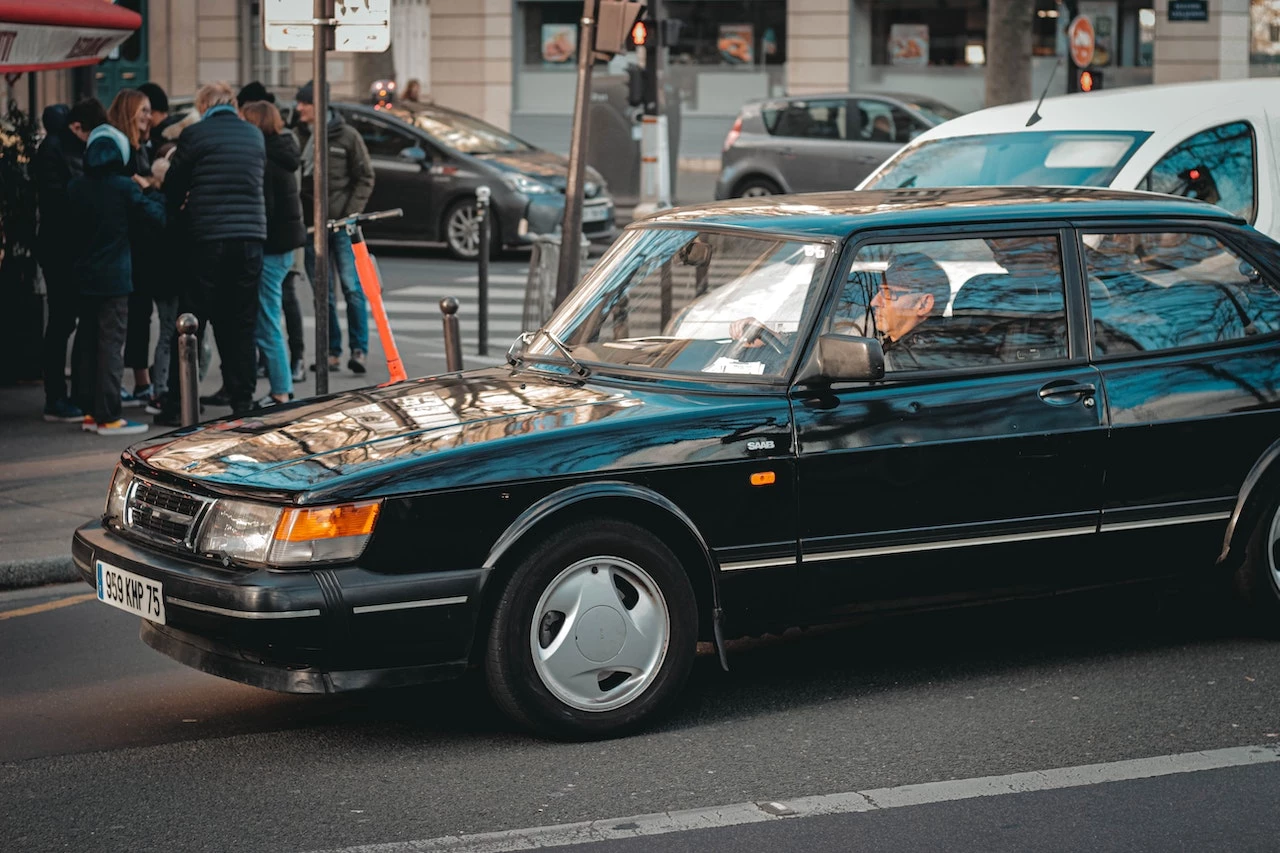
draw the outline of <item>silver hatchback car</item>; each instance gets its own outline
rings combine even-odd
[[[789,193],[852,189],[910,139],[962,112],[934,100],[905,95],[847,93],[835,95],[801,96],[752,101],[744,105],[724,143],[721,172],[716,188],[716,199]]]

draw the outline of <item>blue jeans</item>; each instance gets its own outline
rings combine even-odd
[[[272,395],[289,395],[292,391],[292,376],[290,368],[289,354],[282,328],[282,283],[292,265],[293,254],[289,252],[281,254],[264,254],[259,285],[259,303],[256,324],[255,342],[265,357]]]
[[[343,230],[330,235],[329,292],[329,347],[331,356],[340,356],[342,352],[341,330],[337,317],[335,279],[341,286],[346,301],[349,345],[351,351],[368,352],[368,325],[366,301],[359,282],[349,235]],[[305,248],[304,262],[309,278],[315,283],[316,260],[313,243],[308,241]]]

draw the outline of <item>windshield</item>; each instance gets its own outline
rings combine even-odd
[[[964,113],[940,102],[923,98],[917,98],[905,102],[907,106],[929,119],[936,124],[958,117]]]
[[[611,365],[646,371],[688,374],[730,374],[776,377],[787,372],[813,307],[817,303],[835,248],[827,243],[798,241],[770,235],[747,235],[654,227],[627,230],[548,323],[547,329],[562,341],[575,359],[596,369]],[[527,362],[568,362],[547,335],[534,336],[524,356]]]
[[[1107,186],[1150,133],[1143,132],[1047,131],[1035,132],[1020,132],[935,139],[905,148],[864,185],[862,189],[890,189],[908,187],[978,186]]]
[[[521,152],[533,150],[530,145],[483,121],[471,117],[431,111],[415,113],[406,119],[448,147],[465,154],[476,155]]]

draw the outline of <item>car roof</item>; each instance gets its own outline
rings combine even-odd
[[[894,227],[1094,218],[1115,219],[1197,218],[1244,224],[1244,220],[1218,207],[1203,202],[1157,193],[1074,187],[955,187],[918,189],[852,191],[730,200],[667,210],[638,221],[638,225],[695,225],[747,229],[815,238],[840,239],[857,230]]]
[[[1249,80],[1225,80],[1129,88],[1047,97],[1038,109],[1041,119],[1029,129],[1026,124],[1036,107],[1034,100],[984,109],[957,117],[936,127],[919,137],[916,141],[1005,132],[1092,130],[1155,131],[1183,121],[1205,106],[1218,107],[1238,102],[1263,105],[1269,108],[1280,108],[1280,79],[1253,79]]]

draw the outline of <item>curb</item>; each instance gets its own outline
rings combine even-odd
[[[60,583],[67,583],[81,580],[81,576],[70,555],[0,562],[0,591]]]

